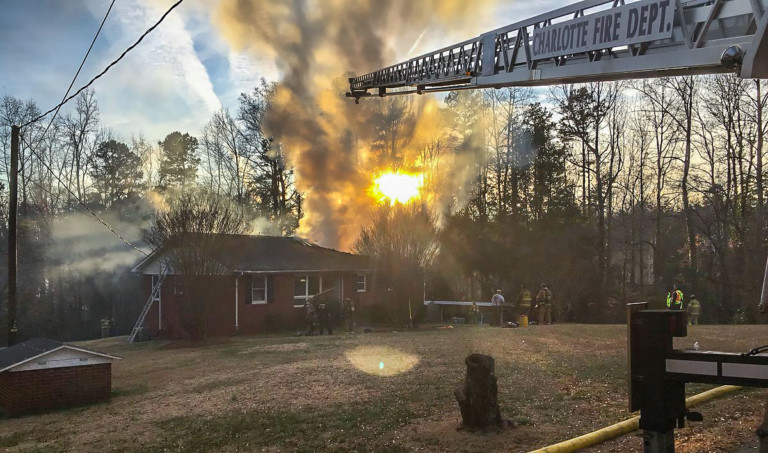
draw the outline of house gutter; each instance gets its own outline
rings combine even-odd
[[[239,276],[236,275],[235,278],[235,334],[237,334],[239,330]]]
[[[280,270],[234,270],[232,274],[274,274],[297,273],[315,273],[338,272],[372,272],[372,269],[366,269],[359,268],[355,269],[318,269],[302,270],[298,269]]]
[[[592,447],[628,434],[639,429],[639,421],[640,417],[637,416],[630,419],[566,441],[529,452],[530,453],[569,453],[576,452],[582,449]],[[686,407],[689,409],[705,403],[717,398],[741,389],[743,387],[735,386],[722,386],[693,396],[686,399]]]

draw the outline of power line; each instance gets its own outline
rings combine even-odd
[[[58,109],[81,93],[83,91],[89,87],[97,80],[104,75],[114,66],[119,62],[145,38],[150,33],[163,22],[166,17],[178,6],[184,1],[182,0],[178,0],[162,15],[160,19],[140,36],[137,41],[125,50],[117,59],[112,62],[100,73],[94,77],[85,85],[78,90],[73,94],[65,99],[57,105],[34,119],[20,126],[23,128],[38,121]]]
[[[66,183],[61,180],[61,179],[36,151],[25,139],[23,135],[21,135],[21,140],[33,154],[37,157],[39,161],[72,197],[81,205],[85,208],[93,219],[100,223],[105,227],[123,242],[145,256],[149,255],[130,242],[119,232],[113,227],[101,218],[76,194],[72,191]],[[43,188],[39,185],[37,186]]]
[[[62,98],[62,102],[55,108],[55,111],[50,121],[45,129],[38,139],[37,141],[41,143],[54,121],[64,103],[80,73],[102,29],[108,17],[115,2],[115,0],[112,1],[90,45],[84,57],[81,62],[79,67],[67,90]]]

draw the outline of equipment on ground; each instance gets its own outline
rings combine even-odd
[[[361,76],[349,78],[350,90],[346,95],[358,101],[366,97],[518,86],[531,86],[731,72],[746,78],[768,78],[768,37],[766,33],[768,0],[585,0],[483,34],[479,36]]]

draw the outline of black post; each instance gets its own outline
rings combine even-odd
[[[9,196],[10,194],[9,207],[8,234],[8,336],[7,341],[9,347],[16,343],[17,329],[16,323],[17,307],[17,219],[18,197],[18,170],[20,130],[19,126],[13,125],[11,129],[11,159]]]
[[[765,313],[768,309],[768,260],[767,260],[761,296],[760,307],[761,312]]]

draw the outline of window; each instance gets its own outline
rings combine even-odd
[[[267,304],[268,284],[268,280],[266,276],[253,275],[251,283],[251,304]]]
[[[306,299],[321,292],[322,290],[322,280],[321,276],[311,275],[294,276],[294,307],[301,307],[305,304]]]
[[[366,292],[367,286],[366,274],[357,274],[356,283],[356,292]]]

